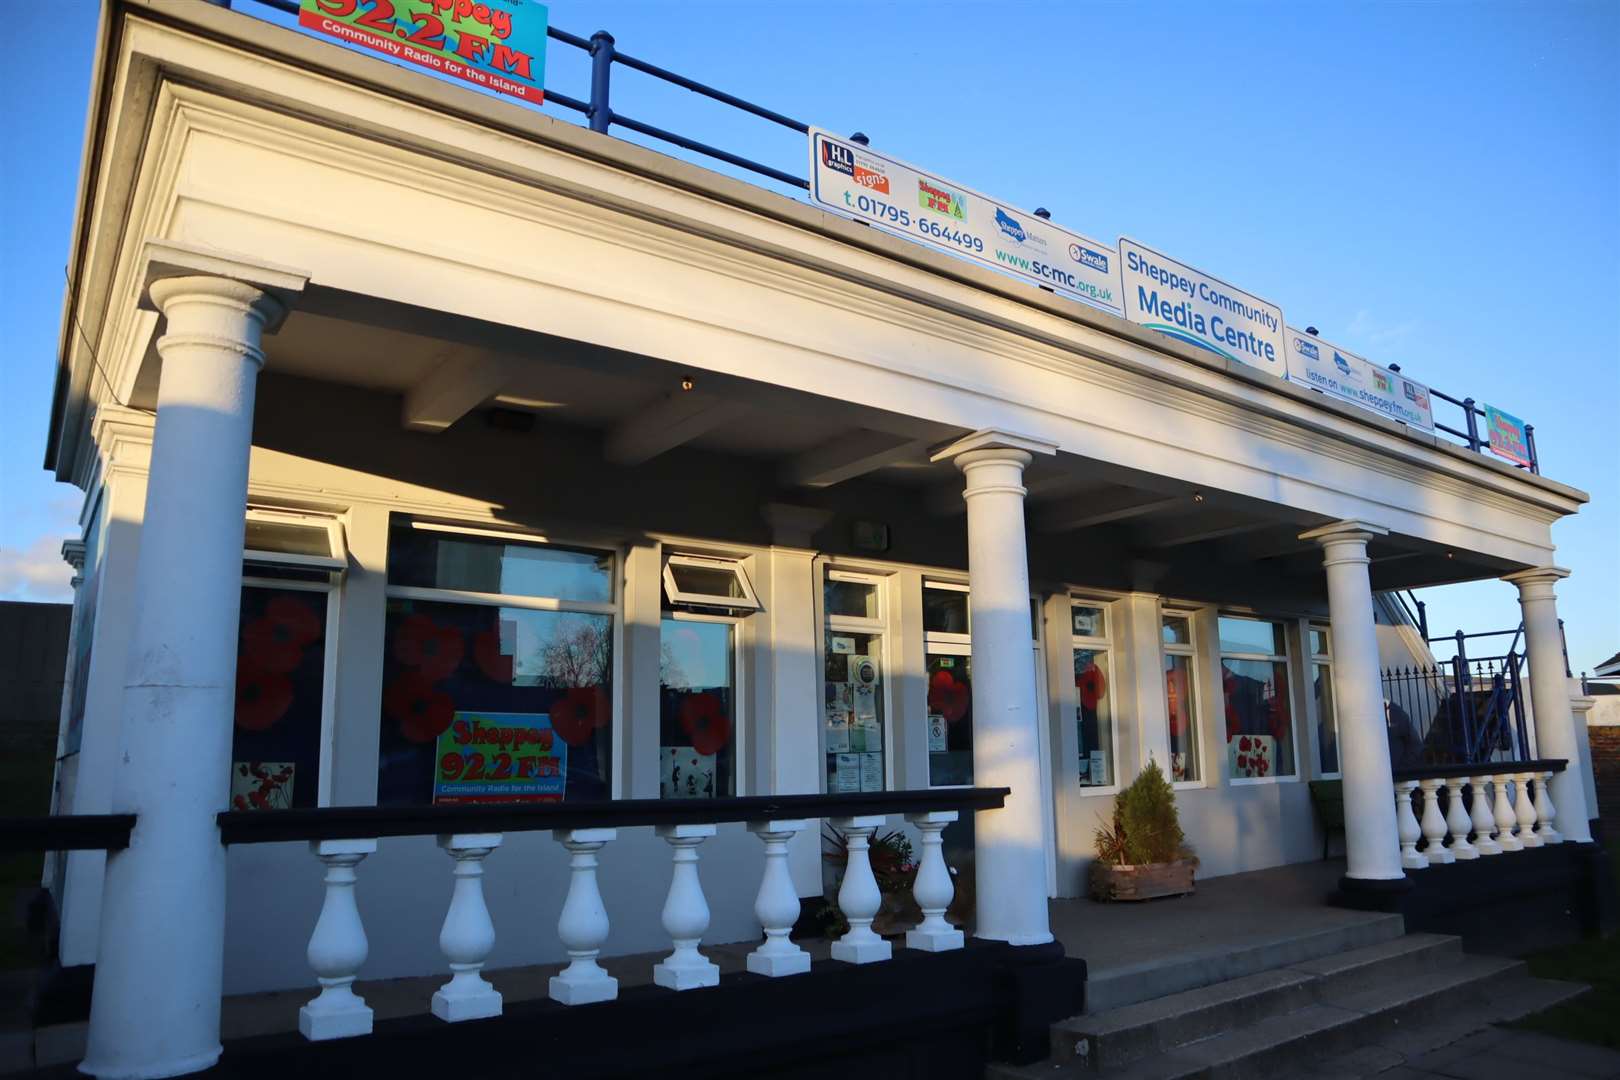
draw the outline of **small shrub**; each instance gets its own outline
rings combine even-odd
[[[1099,860],[1110,865],[1140,865],[1194,858],[1192,850],[1186,843],[1175,804],[1173,789],[1156,762],[1150,760],[1134,781],[1116,796],[1111,823],[1096,830],[1095,841]]]

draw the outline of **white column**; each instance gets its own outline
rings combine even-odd
[[[1543,846],[1544,840],[1535,831],[1537,816],[1533,798],[1529,789],[1529,785],[1535,774],[1529,772],[1515,773],[1512,778],[1516,786],[1516,792],[1514,806],[1518,828],[1517,837],[1524,848],[1537,848]]]
[[[440,835],[436,842],[454,860],[452,897],[438,941],[453,974],[451,980],[436,991],[431,1000],[431,1014],[450,1023],[496,1016],[502,1013],[502,996],[480,974],[497,938],[483,893],[484,859],[503,842],[501,833]]]
[[[617,997],[617,980],[606,973],[598,964],[596,958],[609,933],[610,923],[597,884],[597,851],[617,837],[615,829],[598,829],[553,830],[553,836],[570,854],[571,874],[569,888],[558,924],[558,934],[570,958],[568,967],[549,981],[549,997],[566,1005],[578,1005],[611,1000]]]
[[[1469,843],[1468,836],[1472,822],[1463,805],[1463,789],[1467,782],[1467,777],[1452,777],[1443,781],[1448,795],[1445,820],[1452,840],[1449,850],[1455,860],[1464,861],[1477,859],[1480,853]]]
[[[698,871],[698,845],[717,832],[714,824],[657,825],[655,832],[669,843],[673,850],[673,868],[671,884],[662,913],[663,925],[675,944],[672,953],[654,967],[654,980],[657,985],[678,991],[719,985],[719,968],[699,952],[698,945],[710,922],[710,912],[703,893]]]
[[[809,972],[812,961],[808,953],[790,940],[789,935],[800,914],[801,906],[788,865],[788,841],[807,827],[807,820],[761,820],[747,822],[748,829],[764,842],[764,866],[754,909],[765,935],[765,942],[746,957],[746,969],[756,974],[778,977]]]
[[[1569,575],[1569,570],[1550,566],[1527,570],[1504,577],[1519,589],[1525,639],[1537,752],[1541,758],[1564,759],[1570,764],[1552,780],[1551,795],[1564,821],[1563,838],[1575,843],[1591,843],[1589,812],[1581,779],[1581,757],[1571,705],[1563,651],[1563,640],[1556,609],[1555,582]]]
[[[262,288],[225,277],[189,276],[158,279],[148,293],[168,322],[156,345],[162,360],[149,482],[134,583],[134,614],[120,718],[118,763],[113,776],[112,811],[138,815],[129,847],[108,857],[95,982],[84,1071],[102,1077],[160,1077],[205,1069],[218,1061],[225,913],[225,856],[214,815],[227,806],[247,480],[256,380],[264,361],[260,335],[276,327],[285,309]],[[281,275],[296,289],[302,279]]]
[[[1051,943],[1048,912],[1041,758],[1034,669],[1031,658],[1030,594],[1025,529],[1023,472],[1035,453],[1056,454],[1053,444],[992,431],[980,431],[934,454],[933,460],[953,460],[965,476],[973,653],[974,776],[977,786],[1009,788],[1004,808],[979,813],[975,820],[977,936],[1021,946]]]
[[[838,906],[850,928],[830,946],[833,959],[855,964],[884,961],[892,958],[892,946],[871,929],[871,923],[881,907],[881,893],[870,864],[869,847],[871,835],[886,822],[883,815],[831,818],[831,824],[844,834],[847,856],[845,871],[837,896]]]
[[[1495,774],[1491,778],[1495,791],[1493,806],[1493,814],[1498,831],[1496,839],[1503,852],[1509,853],[1523,851],[1524,845],[1515,834],[1517,819],[1512,805],[1509,800],[1508,790],[1513,778],[1508,774]]]
[[[373,1014],[362,998],[353,993],[352,985],[370,950],[355,898],[356,866],[377,848],[377,840],[311,841],[310,849],[325,865],[323,905],[307,949],[307,957],[321,987],[320,994],[299,1010],[299,1030],[307,1039],[322,1040],[364,1035],[372,1031]]]
[[[1418,784],[1423,793],[1424,806],[1421,821],[1421,831],[1427,843],[1424,852],[1431,865],[1442,865],[1454,862],[1454,857],[1444,846],[1443,842],[1446,836],[1447,823],[1438,806],[1438,792],[1444,781],[1437,779],[1424,779]]]
[[[1496,826],[1492,807],[1491,780],[1490,776],[1474,776],[1469,780],[1472,790],[1471,820],[1474,832],[1473,846],[1480,856],[1500,855],[1503,850],[1494,837]]]
[[[1429,862],[1425,855],[1417,851],[1416,845],[1423,835],[1421,828],[1413,812],[1411,798],[1418,785],[1416,781],[1403,781],[1394,783],[1395,803],[1400,865],[1405,869],[1423,869],[1428,867]]]
[[[1388,530],[1362,522],[1346,521],[1307,532],[1300,538],[1319,542],[1323,548],[1330,607],[1333,687],[1343,788],[1348,879],[1370,881],[1401,879],[1406,864],[1404,836],[1398,849],[1395,808],[1390,801],[1392,774],[1384,713],[1367,544]]]
[[[942,833],[945,827],[959,818],[957,811],[933,811],[906,815],[906,819],[919,830],[922,850],[912,893],[924,917],[917,927],[907,932],[906,947],[935,953],[964,947],[964,932],[949,925],[943,917],[954,896],[954,886],[942,852]]]

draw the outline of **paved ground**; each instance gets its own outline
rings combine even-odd
[[[1514,1029],[1492,1028],[1415,1058],[1402,1065],[1374,1074],[1380,1080],[1523,1080],[1527,1078],[1620,1078],[1620,1051]]]

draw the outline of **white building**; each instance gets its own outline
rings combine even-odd
[[[1521,587],[1539,758],[1577,757],[1554,608],[1552,524],[1587,500],[1580,491],[1021,282],[690,164],[220,7],[128,0],[108,7],[96,69],[46,465],[87,495],[58,812],[136,815],[127,849],[70,852],[57,871],[63,964],[96,966],[88,1070],[102,1076],[162,1076],[205,1066],[217,1055],[219,995],[310,985],[305,949],[321,901],[306,843],[221,844],[215,814],[231,806],[420,808],[506,788],[586,811],[605,800],[864,794],[972,786],[1010,790],[955,846],[971,849],[979,937],[1039,950],[1049,941],[1047,898],[1078,896],[1113,795],[1151,759],[1173,773],[1182,820],[1207,877],[1317,858],[1322,840],[1306,780],[1343,778],[1350,892],[1396,888],[1405,878],[1381,698],[1373,592],[1501,576]],[[357,866],[373,978],[439,971],[444,869],[431,824],[380,845]],[[503,934],[492,968],[556,961],[567,871],[597,840],[508,829],[489,865],[488,906]],[[614,913],[606,955],[664,950],[669,847],[652,831],[627,827],[598,851],[600,890]],[[713,943],[756,938],[760,840],[728,822],[699,851]],[[801,899],[823,895],[817,825],[785,840],[791,885]],[[1581,784],[1549,771],[1558,832],[1589,840]],[[510,730],[481,762],[444,752],[460,724]],[[341,876],[367,846],[325,860]],[[1237,766],[1240,738],[1260,756]]]

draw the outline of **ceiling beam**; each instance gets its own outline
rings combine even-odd
[[[740,417],[749,408],[743,403],[692,391],[681,391],[662,398],[615,425],[605,441],[604,456],[611,463],[624,466],[638,465],[701,436],[709,431]]]
[[[1187,504],[1187,496],[1162,496],[1131,489],[1098,494],[1089,494],[1037,509],[1031,515],[1031,529],[1046,533],[1062,533],[1130,520],[1160,511]]]
[[[1136,537],[1138,547],[1150,550],[1168,549],[1270,528],[1277,523],[1269,520],[1239,519],[1229,515],[1211,514],[1185,519],[1179,527],[1157,529],[1151,534],[1141,534]]]
[[[778,477],[785,486],[819,488],[828,487],[885,467],[909,460],[926,461],[926,452],[934,444],[929,440],[917,440],[878,431],[859,429],[783,461]]]
[[[432,434],[440,433],[468,413],[499,393],[512,378],[514,365],[508,358],[484,353],[470,356],[449,356],[408,390],[402,403],[401,422],[409,430]]]

